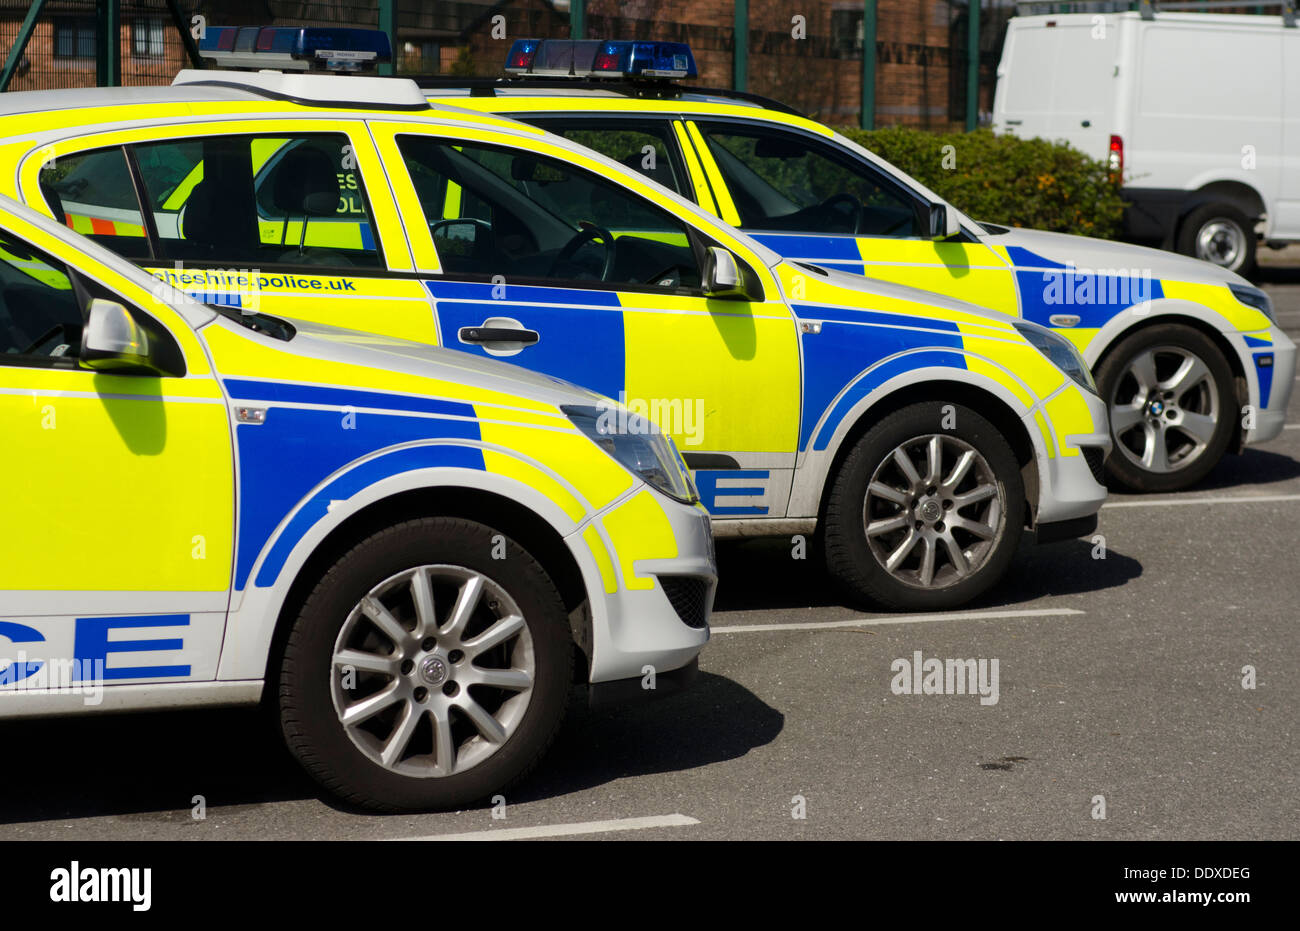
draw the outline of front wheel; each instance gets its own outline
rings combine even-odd
[[[1165,324],[1146,328],[1123,339],[1105,358],[1096,371],[1099,392],[1108,406],[1113,449],[1107,460],[1106,472],[1113,482],[1129,490],[1146,493],[1175,491],[1191,486],[1205,477],[1224,455],[1232,438],[1236,408],[1233,373],[1222,352],[1205,334],[1180,324]]]
[[[325,788],[349,801],[382,811],[459,807],[487,797],[522,777],[542,757],[565,713],[572,673],[572,646],[563,604],[549,577],[531,555],[487,526],[463,519],[427,518],[409,521],[372,535],[345,554],[324,574],[294,622],[283,651],[279,679],[280,724],[291,752]]]
[[[889,608],[909,610],[955,607],[984,592],[1006,572],[1017,546],[1024,523],[1024,489],[1019,467],[1006,438],[986,419],[968,407],[936,401],[913,404],[885,417],[858,440],[837,472],[826,504],[824,542],[828,568],[850,594]]]

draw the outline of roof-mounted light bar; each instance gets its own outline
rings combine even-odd
[[[507,57],[505,73],[519,77],[569,77],[586,79],[693,78],[698,74],[693,54],[688,44],[673,42],[590,40],[552,40],[523,39],[514,41]]]
[[[208,28],[199,43],[200,56],[220,68],[243,70],[262,70],[358,72],[371,70],[379,63],[393,60],[388,33],[378,30],[344,28],[229,26]]]

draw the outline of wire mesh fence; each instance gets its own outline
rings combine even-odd
[[[830,124],[857,124],[863,111],[864,3],[860,0],[748,0],[745,41],[737,43],[736,3],[732,0],[587,0],[584,19],[586,37],[680,41],[691,44],[700,69],[699,84],[730,89],[741,75],[747,90],[780,100]],[[900,124],[942,131],[964,126],[968,97],[968,37],[972,1],[979,4],[977,111],[984,119],[991,112],[997,65],[1008,20],[1017,12],[1017,0],[875,0],[874,94],[869,107],[876,125]],[[519,38],[567,38],[572,34],[575,11],[567,0],[397,0],[393,65],[397,74],[501,76],[510,43]],[[102,66],[103,4],[90,0],[52,0],[44,4],[8,89],[13,90],[78,87],[113,82]],[[119,0],[118,84],[167,84],[188,61],[179,30],[165,0]],[[177,0],[182,25],[201,12],[209,25],[311,25],[377,28],[378,3],[265,0]],[[29,0],[0,0],[0,49],[7,57],[30,6]],[[1136,3],[1118,1],[1088,5],[1088,11],[1134,8]],[[1277,12],[1248,3],[1232,12]],[[1078,3],[1060,2],[1060,13],[1080,8]]]

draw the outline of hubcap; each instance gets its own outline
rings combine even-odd
[[[1204,224],[1198,232],[1196,243],[1196,257],[1230,269],[1235,269],[1240,265],[1246,250],[1245,232],[1235,223],[1225,219],[1214,219]]]
[[[1131,360],[1120,377],[1109,401],[1110,423],[1116,449],[1130,461],[1148,472],[1168,473],[1184,469],[1200,458],[1213,438],[1220,413],[1217,384],[1207,365],[1194,353],[1181,347],[1160,346],[1142,351]]]
[[[1004,533],[1005,494],[987,461],[974,447],[955,437],[940,434],[916,437],[898,446],[878,465],[870,481],[864,503],[863,524],[869,548],[880,565],[895,578],[913,587],[935,589],[953,585],[977,571],[990,557]]]
[[[332,663],[332,698],[337,717],[354,746],[375,763],[404,776],[443,777],[472,768],[497,751],[516,730],[528,706],[536,674],[533,644],[529,630],[513,599],[494,581],[467,568],[432,564],[398,573],[371,589],[350,612],[336,639]]]

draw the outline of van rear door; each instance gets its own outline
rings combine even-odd
[[[1120,24],[1115,16],[1062,15],[1011,19],[998,72],[994,122],[995,132],[1066,141],[1097,159],[1106,158],[1111,133],[1117,131],[1114,124]]]

